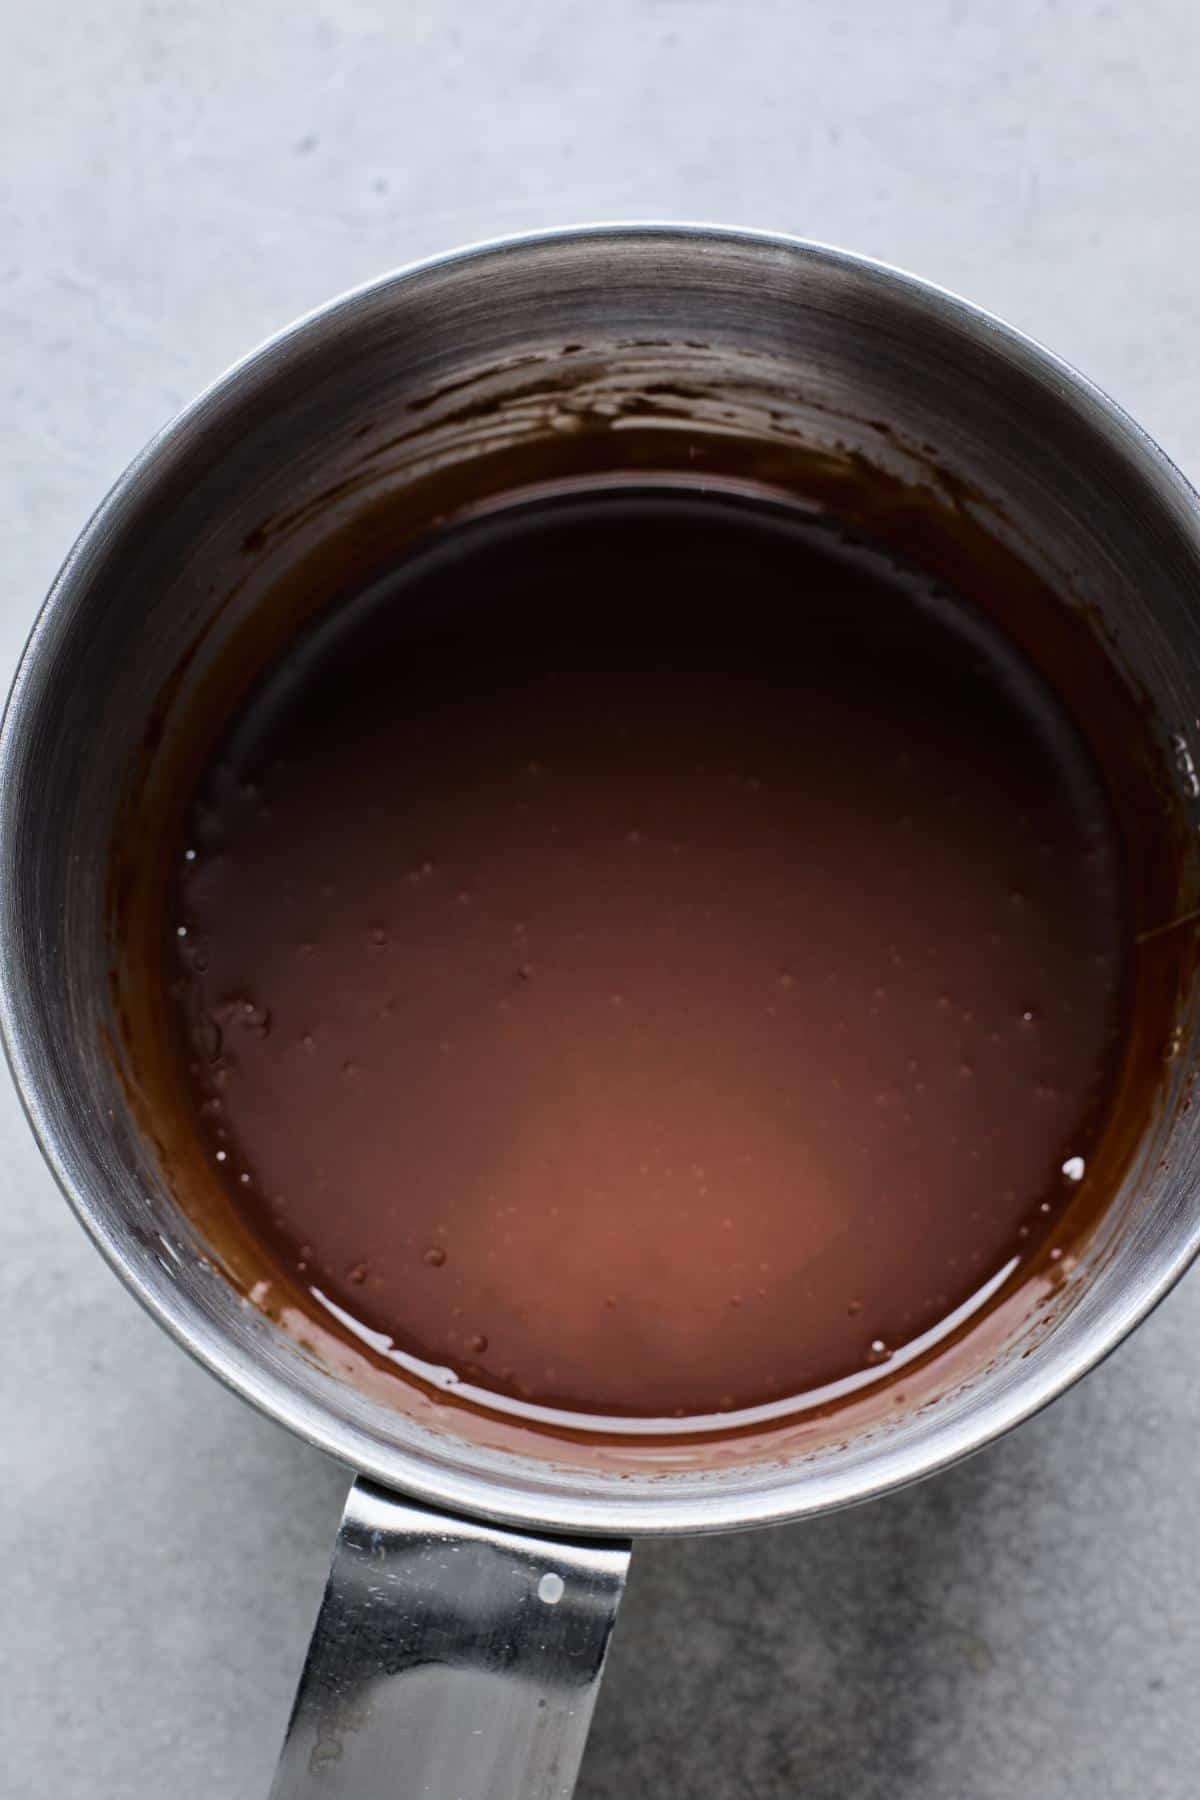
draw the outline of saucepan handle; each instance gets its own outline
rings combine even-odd
[[[437,1513],[359,1479],[348,1496],[329,1575],[271,1794],[271,1800],[567,1800],[574,1788],[631,1551],[628,1543],[543,1537]]]

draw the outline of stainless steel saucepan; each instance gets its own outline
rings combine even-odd
[[[555,232],[472,248],[384,278],[292,326],[232,370],[149,445],[100,507],[59,574],[19,666],[0,742],[0,1016],[15,1079],[47,1160],[79,1217],[123,1281],[176,1340],[247,1400],[357,1472],[273,1793],[364,1800],[543,1800],[571,1793],[633,1537],[764,1525],[875,1497],[953,1463],[1035,1412],[1099,1361],[1165,1294],[1200,1246],[1200,1113],[1183,1100],[1195,1059],[1197,1007],[1184,995],[1156,1114],[1107,1218],[1049,1310],[1021,1323],[972,1376],[921,1409],[896,1408],[885,1425],[780,1454],[752,1435],[718,1459],[589,1460],[564,1444],[493,1441],[463,1428],[455,1407],[401,1403],[322,1358],[239,1293],[168,1181],[121,1068],[113,996],[110,874],[132,791],[171,732],[163,696],[186,703],[290,566],[353,523],[356,508],[403,497],[440,470],[456,473],[462,493],[494,452],[636,421],[642,432],[689,417],[697,433],[750,434],[877,462],[900,478],[912,457],[931,457],[959,497],[981,495],[1024,554],[1082,603],[1144,704],[1192,830],[1200,825],[1200,503],[1162,453],[1117,407],[1054,357],[984,313],[915,279],[850,255],[781,237],[692,226],[612,226]]]

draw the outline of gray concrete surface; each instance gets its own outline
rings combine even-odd
[[[6,676],[53,570],[94,501],[150,432],[228,360],[297,312],[393,263],[483,234],[588,216],[720,218],[799,231],[894,260],[969,294],[1042,337],[1118,395],[1194,476],[1200,475],[1200,113],[1195,92],[1200,16],[1193,0],[1098,5],[1084,0],[558,0],[240,0],[0,0],[0,661]],[[1190,1800],[1200,1789],[1200,1564],[1194,1552],[1200,1418],[1198,1275],[1102,1370],[1051,1412],[958,1472],[871,1509],[772,1534],[650,1547],[639,1554],[581,1786],[582,1800],[683,1793],[697,1800]],[[0,1569],[0,1794],[7,1800],[260,1800],[268,1781],[345,1484],[340,1472],[243,1408],[174,1350],[103,1269],[53,1191],[5,1084],[0,1096]]]

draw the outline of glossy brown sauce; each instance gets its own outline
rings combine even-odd
[[[407,1369],[496,1403],[643,1420],[737,1413],[877,1380],[965,1318],[1095,1206],[1088,1188],[1125,1049],[1132,936],[1121,847],[1102,779],[1078,731],[1025,656],[968,603],[832,526],[747,498],[642,491],[515,505],[456,528],[321,615],[255,685],[209,761],[178,848],[166,956],[177,1047],[209,1163],[281,1281],[326,1320]]]

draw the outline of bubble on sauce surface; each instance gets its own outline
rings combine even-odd
[[[245,994],[234,994],[218,1003],[213,1010],[213,1016],[225,1028],[243,1032],[259,1038],[266,1038],[271,1034],[272,1016],[269,1008],[258,1003]]]

